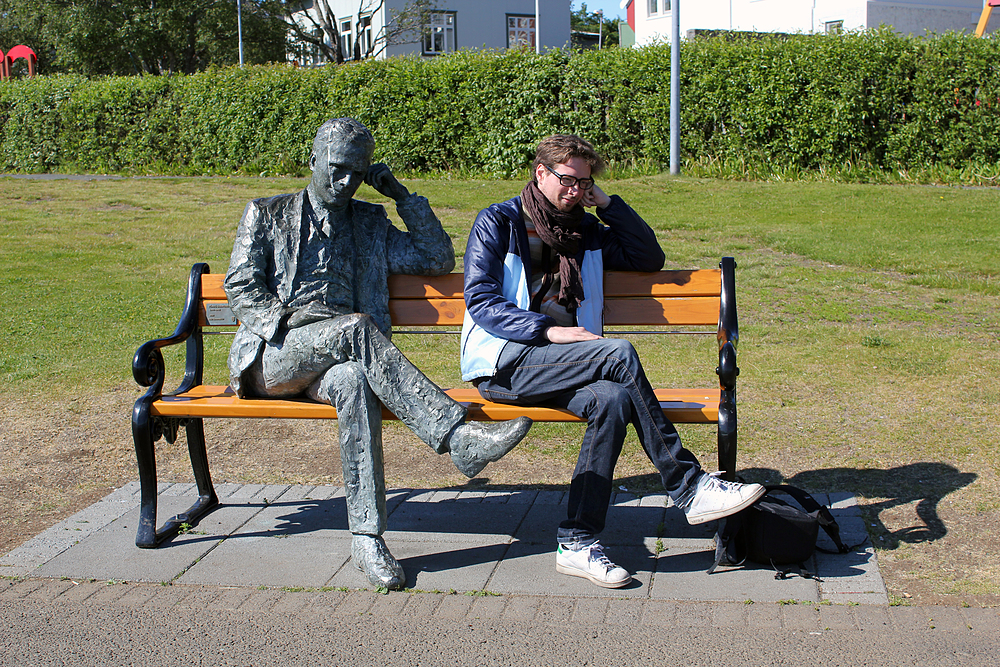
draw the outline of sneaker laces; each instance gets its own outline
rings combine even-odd
[[[723,470],[708,473],[706,472],[702,482],[701,478],[700,480],[689,488],[681,498],[675,501],[675,505],[681,509],[686,509],[693,503],[700,486],[703,490],[711,490],[715,488],[725,491],[736,488],[737,484],[726,480],[722,478]]]
[[[617,567],[605,554],[603,550],[603,546],[598,542],[595,542],[590,548],[589,555],[589,559],[591,562],[595,562],[610,570]]]

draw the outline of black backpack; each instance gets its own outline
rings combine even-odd
[[[785,579],[792,571],[810,579],[814,575],[803,566],[817,549],[829,553],[847,553],[856,548],[845,545],[839,536],[839,527],[828,507],[821,505],[806,491],[787,485],[768,485],[764,496],[743,511],[722,520],[715,536],[716,546],[716,562],[707,570],[710,575],[720,565],[742,565],[746,560],[774,567],[776,579]],[[816,543],[820,526],[831,537],[838,550],[832,551],[818,547]],[[779,492],[791,497],[800,505],[801,509],[776,497]]]

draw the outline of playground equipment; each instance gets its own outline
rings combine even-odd
[[[982,37],[984,34],[992,12],[994,7],[1000,7],[1000,0],[988,0],[984,5],[983,10],[976,29],[975,34],[978,37]]]
[[[22,57],[27,61],[29,76],[36,76],[36,71],[37,57],[34,51],[30,47],[23,45],[17,45],[12,48],[5,54],[0,49],[0,80],[5,80],[11,77],[13,62],[17,59]]]

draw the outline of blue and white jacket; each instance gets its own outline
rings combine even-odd
[[[550,316],[529,311],[531,264],[527,233],[523,218],[520,196],[492,206],[479,213],[471,231],[464,259],[464,293],[466,309],[461,338],[461,369],[463,382],[494,375],[501,350],[508,340],[531,344],[546,344],[545,330],[557,324]],[[588,212],[584,217],[580,261],[585,298],[576,312],[577,324],[598,335],[603,335],[603,270],[656,271],[662,268],[665,258],[654,231],[616,194],[605,209],[597,211],[599,218]]]

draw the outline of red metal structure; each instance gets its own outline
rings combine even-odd
[[[28,64],[28,70],[29,76],[36,76],[36,71],[37,57],[34,51],[30,47],[23,45],[17,45],[10,49],[5,55],[0,50],[0,79],[8,79],[11,75],[13,62],[19,58],[24,58]]]

